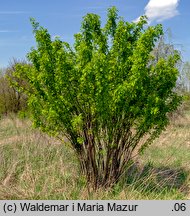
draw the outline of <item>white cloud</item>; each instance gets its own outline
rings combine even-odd
[[[149,21],[149,22],[154,21],[159,21],[159,22],[164,20],[169,19],[179,14],[178,10],[177,9],[178,5],[180,0],[149,0],[149,1],[145,8],[145,15],[148,17]]]

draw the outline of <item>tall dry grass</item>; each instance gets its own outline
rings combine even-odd
[[[168,128],[154,144],[146,151],[145,155],[139,158],[131,167],[130,172],[123,176],[120,182],[110,189],[106,191],[102,189],[94,192],[89,188],[87,188],[86,182],[83,176],[81,176],[77,160],[74,153],[70,147],[68,142],[62,143],[53,138],[46,135],[36,130],[31,128],[31,124],[29,120],[20,120],[14,115],[0,119],[0,199],[129,199],[187,199],[189,195],[189,172],[190,168],[188,162],[190,158],[189,150],[190,136],[188,132],[190,125],[190,111],[188,111],[184,118],[172,123]]]

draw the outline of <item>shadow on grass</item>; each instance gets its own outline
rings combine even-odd
[[[139,190],[144,193],[152,193],[150,192],[159,193],[166,193],[169,191],[177,191],[181,193],[185,196],[189,193],[190,188],[189,181],[190,173],[186,170],[183,168],[172,168],[167,166],[163,166],[157,167],[153,165],[154,164],[150,162],[145,165],[146,166],[141,167],[137,164],[133,164],[129,169],[128,171],[122,179],[122,183],[126,185],[133,185],[133,188]]]

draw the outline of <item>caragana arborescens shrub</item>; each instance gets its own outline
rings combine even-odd
[[[140,152],[154,140],[168,124],[168,114],[177,108],[180,99],[173,90],[178,76],[178,71],[175,66],[180,57],[177,51],[166,59],[162,58],[155,64],[150,53],[153,49],[157,40],[163,33],[161,25],[146,27],[146,17],[142,17],[138,23],[129,23],[118,17],[116,7],[108,9],[107,21],[104,27],[101,27],[100,17],[95,14],[87,14],[83,19],[80,33],[75,34],[75,42],[73,47],[57,38],[53,41],[47,30],[31,19],[37,46],[27,56],[33,66],[27,69],[23,66],[18,66],[16,74],[24,76],[31,88],[24,89],[28,95],[28,100],[33,116],[34,125],[44,131],[60,138],[67,137],[75,150],[81,165],[81,170],[86,176],[89,183],[95,188],[112,186],[123,173],[137,150]]]

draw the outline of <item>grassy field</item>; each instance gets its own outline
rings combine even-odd
[[[0,121],[0,199],[130,199],[190,199],[190,109],[187,109],[184,115],[176,118],[175,116],[172,122],[157,140],[146,150],[145,154],[137,158],[136,163],[131,169],[129,173],[122,177],[121,181],[113,188],[109,190],[100,190],[96,192],[88,191],[85,180],[80,174],[78,164],[74,154],[70,148],[68,143],[62,144],[56,140],[41,133],[37,130],[31,128],[31,123],[27,120],[21,120],[12,114],[7,117],[3,117]]]

